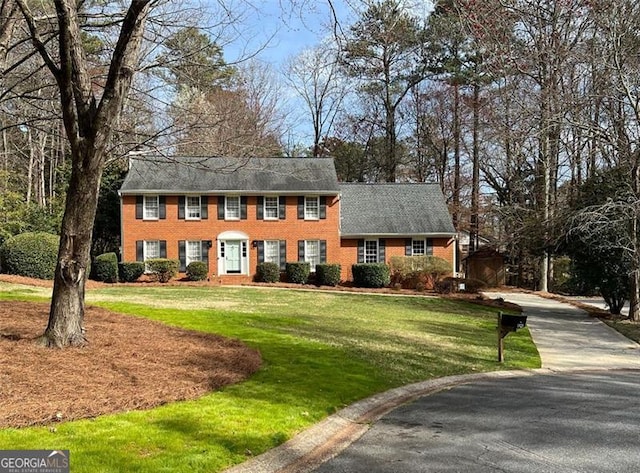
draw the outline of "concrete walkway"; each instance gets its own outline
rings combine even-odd
[[[423,397],[452,387],[477,381],[532,376],[560,371],[574,371],[600,369],[640,369],[640,345],[636,344],[585,312],[568,304],[542,298],[532,294],[510,293],[486,293],[487,297],[501,297],[506,300],[521,305],[528,318],[527,323],[542,360],[542,370],[498,372],[440,378],[395,389],[368,398],[344,409],[308,429],[284,444],[240,465],[229,469],[226,473],[302,473],[311,472],[324,462],[337,455],[366,432],[371,424],[399,406]]]

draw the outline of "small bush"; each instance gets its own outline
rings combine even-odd
[[[442,258],[430,256],[395,256],[391,258],[391,279],[394,284],[401,284],[403,288],[422,290],[435,288],[436,283],[444,276],[452,273],[452,267],[450,262]]]
[[[191,281],[202,281],[207,279],[208,275],[208,268],[207,264],[201,261],[193,261],[187,265],[186,270],[186,274],[187,278]]]
[[[143,274],[145,270],[145,266],[143,262],[125,262],[119,263],[118,267],[119,273],[119,277],[120,281],[127,282],[134,282]]]
[[[23,233],[6,239],[0,248],[0,265],[5,273],[50,280],[54,278],[55,270],[57,263],[57,256],[59,244],[59,237],[48,233],[40,232],[33,233]]]
[[[96,257],[92,266],[92,275],[94,280],[110,283],[114,283],[118,281],[118,261],[117,256],[114,252],[101,254]]]
[[[271,262],[262,262],[257,265],[256,278],[256,282],[275,283],[280,281],[280,268],[278,264]]]
[[[288,282],[296,284],[306,284],[309,278],[310,272],[310,263],[306,262],[287,262],[285,271],[286,273],[286,278]]]
[[[160,258],[155,259],[149,259],[145,261],[148,270],[160,283],[166,283],[177,275],[179,266],[179,260]]]
[[[354,285],[358,287],[377,288],[388,286],[391,282],[390,277],[390,270],[389,266],[383,263],[362,263],[352,265],[352,269],[354,281]]]
[[[316,284],[319,286],[337,286],[340,281],[341,273],[341,266],[338,264],[317,264],[316,267]]]

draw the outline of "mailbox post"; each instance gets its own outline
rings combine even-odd
[[[504,349],[503,340],[508,334],[526,326],[527,316],[518,315],[504,314],[500,311],[498,314],[498,361],[502,363],[504,360]]]

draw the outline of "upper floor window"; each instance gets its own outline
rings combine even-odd
[[[185,215],[186,219],[191,220],[196,220],[201,219],[201,200],[200,196],[186,196],[185,203]]]
[[[318,196],[305,196],[304,201],[304,220],[318,220],[320,217],[320,205]]]
[[[365,240],[364,245],[364,263],[378,263],[378,240]]]
[[[279,198],[276,196],[264,196],[264,219],[275,220],[279,219]]]
[[[159,196],[146,196],[146,194],[143,198],[143,218],[146,220],[155,220],[159,219]]]
[[[239,220],[241,216],[241,207],[240,196],[226,196],[225,203],[225,219],[230,220]]]

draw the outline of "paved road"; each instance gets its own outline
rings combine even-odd
[[[442,472],[477,473],[496,472],[531,473],[597,472],[634,473],[640,471],[640,375],[636,372],[608,372],[557,374],[478,382],[460,386],[447,391],[421,398],[415,402],[398,408],[373,425],[369,431],[339,455],[316,469],[314,473],[411,473]]]

